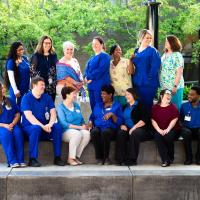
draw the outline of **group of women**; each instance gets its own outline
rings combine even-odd
[[[20,117],[20,112],[15,104],[20,108],[21,97],[28,92],[30,83],[30,78],[39,76],[44,79],[46,86],[46,92],[55,100],[57,94],[59,104],[57,108],[58,121],[63,128],[63,141],[69,142],[69,151],[68,164],[73,165],[83,164],[79,159],[85,147],[91,139],[94,145],[96,158],[98,164],[110,164],[109,154],[110,143],[114,138],[116,141],[116,160],[119,165],[127,164],[132,165],[137,164],[137,159],[139,151],[139,145],[141,141],[152,138],[150,131],[152,124],[154,132],[154,135],[162,161],[162,166],[168,166],[173,160],[173,141],[175,134],[178,118],[178,111],[182,102],[184,84],[183,77],[183,72],[184,62],[181,53],[181,44],[177,37],[172,35],[166,38],[164,53],[161,59],[157,50],[151,46],[152,38],[152,33],[145,29],[140,32],[138,42],[139,47],[134,52],[130,59],[123,58],[121,47],[117,44],[113,45],[110,50],[110,55],[107,54],[104,42],[102,38],[98,36],[93,38],[92,45],[94,55],[87,62],[84,75],[82,74],[79,63],[74,57],[74,44],[69,41],[63,43],[63,56],[59,61],[55,52],[52,39],[48,36],[42,36],[30,61],[24,55],[24,48],[21,42],[14,42],[11,46],[6,64],[5,85],[8,89],[10,98],[6,98],[3,85],[1,85],[0,99],[1,103],[0,114],[0,127],[3,131],[0,132],[0,138],[7,157],[8,165],[11,166],[15,161],[11,162],[7,152],[14,148],[13,155],[18,161],[19,166],[24,166],[23,151],[18,152],[18,145],[24,146],[22,141],[19,145],[19,140],[23,141],[22,134],[18,129],[18,124]],[[88,124],[84,122],[81,112],[80,107],[77,102],[77,96],[80,92],[83,98],[86,94],[83,85],[87,85],[92,113],[91,114]],[[161,87],[160,98],[157,104],[153,105],[153,100],[160,85]],[[7,139],[6,132],[14,133],[10,139]],[[8,114],[12,109],[12,115]],[[14,139],[14,137],[20,137],[20,139]]]

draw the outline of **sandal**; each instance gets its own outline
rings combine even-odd
[[[70,161],[69,159],[67,163],[72,166],[77,166],[78,164],[74,159],[70,159]]]
[[[80,165],[81,165],[84,163],[81,161],[77,158],[74,160]]]

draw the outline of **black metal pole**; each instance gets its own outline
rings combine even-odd
[[[158,8],[161,3],[159,2],[155,2],[155,1],[153,2],[149,1],[146,3],[147,9],[147,23],[146,28],[150,30],[152,32],[153,36],[153,46],[158,49],[158,33],[159,23]]]
[[[199,58],[198,67],[199,65],[198,72],[199,72],[198,75],[199,73],[198,77],[198,81],[200,86],[200,56],[199,54]],[[200,29],[198,32],[199,39],[200,41]]]

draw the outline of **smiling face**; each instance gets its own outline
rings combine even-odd
[[[99,40],[95,39],[93,39],[92,44],[93,51],[98,54],[99,53],[103,50],[103,44],[100,43]]]
[[[169,51],[170,49],[171,51],[171,47],[169,42],[166,38],[165,45],[165,49]]]
[[[101,97],[103,102],[106,103],[112,102],[112,94],[108,94],[107,92],[103,91],[101,91]]]
[[[73,91],[69,94],[67,94],[67,98],[65,98],[71,101],[69,102],[71,102],[75,101],[77,96],[77,92],[75,91]]]
[[[48,38],[44,40],[43,43],[43,51],[44,53],[48,53],[50,50],[52,46],[52,43],[50,39]]]
[[[44,93],[45,87],[45,83],[43,81],[39,81],[35,84],[33,84],[33,90],[36,91],[36,92],[38,95],[42,95]]]
[[[192,103],[198,102],[200,98],[200,94],[199,96],[198,93],[194,90],[191,89],[188,94],[188,101]]]
[[[23,54],[24,53],[24,49],[22,45],[21,45],[16,49],[17,57],[21,57]]]
[[[144,34],[146,35],[140,40],[142,41],[140,41],[142,46],[146,46],[146,47],[150,45],[151,45],[152,40],[152,36],[148,33]]]
[[[166,90],[164,94],[165,95],[161,95],[161,103],[170,104],[172,96],[171,92],[168,90]]]
[[[117,46],[114,51],[113,56],[113,57],[118,58],[120,58],[122,55],[122,51],[120,47],[121,46]]]
[[[129,104],[133,102],[134,100],[134,98],[132,94],[127,91],[125,93],[125,97],[127,101],[128,104],[129,102]]]
[[[74,53],[74,48],[70,45],[66,46],[66,48],[64,50],[64,57],[68,59],[71,59],[73,57]]]

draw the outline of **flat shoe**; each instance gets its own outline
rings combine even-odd
[[[79,159],[75,159],[76,162],[80,165],[84,164],[83,163],[83,161],[82,163]]]
[[[75,161],[72,161],[67,163],[71,166],[77,166],[79,164]]]

